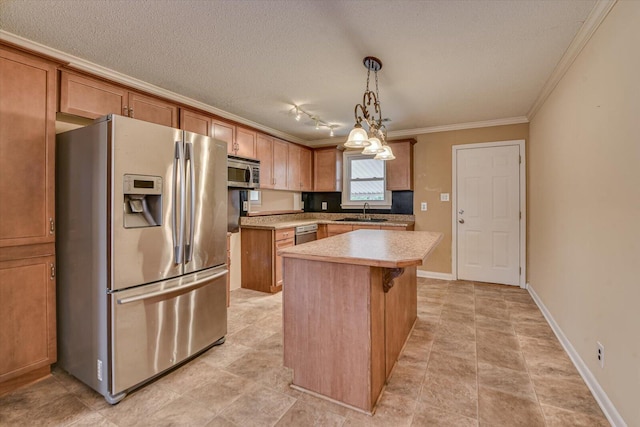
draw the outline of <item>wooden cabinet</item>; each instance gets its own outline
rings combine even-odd
[[[48,374],[50,365],[56,361],[55,308],[55,277],[51,277],[55,270],[54,246],[55,236],[54,193],[55,159],[56,64],[11,49],[0,47],[0,293],[0,395]]]
[[[413,230],[413,224],[401,225],[390,225],[368,224],[320,224],[318,230],[317,238],[319,239],[345,233],[356,230],[363,229],[395,230],[396,231]]]
[[[312,191],[313,187],[312,183],[313,179],[312,151],[310,149],[294,144],[289,144],[288,149],[287,182],[288,182],[287,189],[294,191]]]
[[[417,141],[414,139],[407,139],[409,140],[396,141],[388,143],[397,159],[386,162],[386,178],[387,190],[394,191],[409,190],[413,190],[413,146]]]
[[[327,224],[327,237],[331,237],[340,234],[346,233],[354,230],[352,225],[342,224]]]
[[[275,186],[273,171],[273,138],[263,134],[257,134],[256,141],[256,157],[260,162],[260,189],[271,189]]]
[[[278,230],[241,228],[241,287],[264,292],[274,293],[282,290],[282,259],[277,254],[277,250],[295,245],[295,228],[290,228]]]
[[[254,131],[237,126],[236,128],[235,139],[235,143],[230,146],[228,144],[228,153],[236,156],[252,158],[256,157],[255,149],[257,133]]]
[[[342,191],[342,152],[334,147],[328,147],[314,150],[313,155],[313,190],[320,192],[329,192]]]
[[[227,150],[229,153],[229,148],[234,144],[236,135],[236,127],[229,123],[213,119],[212,118],[211,125],[210,136],[216,139],[227,143]]]
[[[273,189],[284,190],[288,189],[288,155],[290,144],[284,141],[274,138],[273,141],[273,183],[274,181]]]
[[[0,300],[2,304],[0,309],[0,393],[6,387],[4,383],[38,368],[46,368],[45,375],[47,374],[49,365],[56,361],[56,304],[54,267],[55,259],[53,255],[6,261],[0,261]]]
[[[105,82],[100,80],[63,70],[60,77],[60,112],[71,114],[92,119],[108,114],[117,114],[176,128],[178,127],[178,109],[176,105],[158,98],[131,91],[123,87]]]
[[[191,132],[207,136],[211,136],[211,117],[197,112],[182,108],[180,110],[180,128],[186,131]]]

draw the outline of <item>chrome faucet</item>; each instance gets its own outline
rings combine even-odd
[[[367,217],[366,212],[368,206],[370,209],[370,206],[368,202],[365,202],[363,206],[363,219],[367,219]]]

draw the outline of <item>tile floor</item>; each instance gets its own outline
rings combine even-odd
[[[232,292],[232,304],[229,311],[229,333],[225,344],[210,350],[191,362],[130,395],[112,408],[100,396],[58,368],[49,378],[0,398],[0,425],[50,426],[167,426],[171,425],[200,426],[589,426],[610,425],[528,293],[522,289],[505,286],[419,279],[418,294],[418,321],[384,392],[374,416],[370,417],[289,388],[291,372],[282,366],[282,294],[268,295],[241,289]]]

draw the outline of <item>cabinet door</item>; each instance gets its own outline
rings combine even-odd
[[[47,256],[0,262],[0,326],[0,382],[7,380],[38,368],[50,365],[56,361],[56,325],[55,302],[55,281],[52,273],[54,266],[54,256]]]
[[[327,224],[327,236],[329,237],[353,231],[353,226],[351,225],[331,224]]]
[[[274,255],[275,271],[275,286],[281,286],[283,282],[282,275],[282,257],[277,254],[278,250],[293,246],[294,246],[295,242],[294,238],[289,238],[283,240],[275,241]]]
[[[313,157],[314,155],[314,180],[313,178],[314,191],[331,192],[338,191],[342,191],[341,185],[342,169],[342,153],[334,147],[326,148],[314,150]]]
[[[276,139],[273,139],[273,171],[274,189],[286,190],[288,180],[287,171],[289,144],[287,142]]]
[[[288,157],[287,176],[288,182],[287,189],[295,191],[300,191],[301,187],[300,174],[300,156],[301,148],[294,144],[289,144],[288,151]]]
[[[260,188],[265,189],[270,189],[274,188],[273,165],[273,138],[258,133],[256,141],[256,157],[260,162]]]
[[[227,143],[227,152],[232,153],[234,143],[235,139],[236,127],[228,123],[216,120],[211,120],[211,130],[210,134],[213,138]]]
[[[210,136],[211,124],[211,119],[209,116],[185,109],[180,108],[180,128],[186,131],[193,132],[202,135],[206,136]]]
[[[178,109],[177,105],[169,103],[157,98],[150,97],[134,92],[129,92],[129,102],[128,106],[129,110],[129,117],[175,128],[178,128]]]
[[[236,134],[234,154],[241,157],[255,158],[256,154],[255,155],[256,132],[244,128],[238,127],[236,129]]]
[[[313,191],[313,173],[312,150],[302,147],[300,153],[300,173],[301,191]]]
[[[416,140],[408,140],[410,141],[393,142],[388,143],[397,159],[386,162],[386,176],[387,190],[413,190],[413,144]]]
[[[97,80],[65,71],[62,71],[60,78],[60,112],[93,119],[109,114],[127,115],[129,113],[125,109],[128,93],[126,89]]]
[[[42,60],[8,50],[0,49],[0,232],[0,247],[23,245],[50,242],[54,242],[54,188],[56,85],[56,66]]]

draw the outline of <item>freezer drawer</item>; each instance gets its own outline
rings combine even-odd
[[[226,303],[226,276],[229,272],[222,266],[174,279],[131,289],[112,293],[110,298],[112,334],[111,341],[111,351],[112,357],[110,394],[115,395],[151,378],[206,348],[225,335],[227,330]]]

